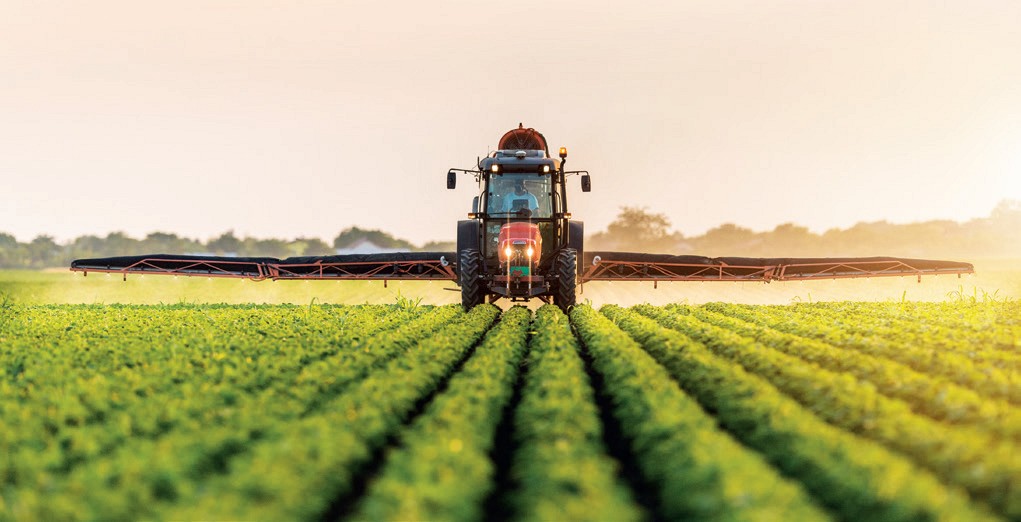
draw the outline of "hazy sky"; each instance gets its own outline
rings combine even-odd
[[[592,172],[593,192],[583,195],[571,178],[571,209],[590,233],[604,229],[624,204],[666,213],[677,230],[692,236],[727,221],[762,231],[792,221],[819,231],[866,221],[964,220],[988,215],[1000,199],[1021,199],[1021,1],[530,2],[282,2],[278,1],[62,2],[3,0],[0,4],[0,229],[26,241],[43,232],[60,240],[121,230],[137,237],[159,230],[207,240],[229,229],[258,237],[317,236],[329,241],[348,225],[379,228],[416,242],[454,238],[455,224],[468,210],[475,186],[464,176],[455,192],[444,189],[447,167],[470,167],[519,121],[544,133],[552,147],[569,147],[568,167]]]

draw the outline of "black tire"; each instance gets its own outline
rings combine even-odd
[[[483,303],[485,299],[486,294],[482,278],[483,260],[479,251],[474,249],[466,249],[461,251],[459,255],[458,272],[462,296],[462,305],[467,312],[475,306]]]
[[[554,303],[566,313],[570,308],[576,304],[577,262],[577,253],[576,249],[566,248],[557,253],[554,263],[554,273],[557,279],[557,282],[553,289],[553,297]]]

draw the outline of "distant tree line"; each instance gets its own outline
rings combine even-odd
[[[339,234],[334,240],[333,245],[335,249],[346,249],[356,246],[362,241],[368,241],[378,247],[389,249],[412,251],[439,251],[443,252],[456,250],[456,243],[451,241],[436,241],[428,242],[421,246],[416,246],[406,240],[394,238],[391,234],[377,230],[361,229],[357,227],[350,227]]]
[[[979,257],[1000,257],[1021,258],[1021,201],[1008,200],[1000,203],[987,218],[974,219],[963,223],[946,220],[938,220],[907,224],[893,224],[883,221],[858,224],[848,229],[834,229],[818,234],[804,227],[788,223],[766,232],[758,232],[732,224],[723,224],[699,236],[688,237],[672,229],[667,216],[634,207],[623,207],[619,215],[605,230],[588,236],[585,249],[702,255],[706,256],[785,257],[888,256],[937,258],[966,260]],[[339,234],[330,245],[318,238],[275,239],[237,238],[232,230],[206,242],[162,232],[149,233],[144,239],[136,239],[116,231],[103,237],[92,235],[81,236],[65,244],[59,244],[51,236],[41,235],[26,243],[19,242],[10,234],[0,233],[0,268],[32,268],[67,267],[73,259],[162,253],[278,257],[329,255],[367,241],[380,248],[413,251],[452,251],[456,249],[454,242],[432,242],[419,246],[381,231],[351,227]]]
[[[1006,200],[1000,203],[987,218],[974,219],[963,223],[947,220],[937,220],[906,224],[892,224],[885,221],[859,223],[847,229],[832,229],[820,234],[812,232],[805,227],[789,223],[780,225],[771,231],[759,232],[732,224],[722,224],[697,237],[685,237],[680,232],[672,231],[670,221],[662,214],[651,213],[642,208],[624,207],[616,220],[609,225],[606,231],[591,235],[587,240],[586,249],[703,255],[711,257],[726,256],[757,257],[825,257],[870,256],[921,257],[965,260],[980,257],[1021,258],[1021,201]]]

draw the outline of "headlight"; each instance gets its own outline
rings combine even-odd
[[[527,249],[526,254],[530,259],[533,256],[534,252],[534,248],[531,246],[530,245]]]
[[[512,253],[512,248],[509,246],[507,246],[504,251],[505,254],[508,258],[511,257]]]

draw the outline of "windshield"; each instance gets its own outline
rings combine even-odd
[[[526,173],[509,173],[501,175],[496,175],[491,178],[489,188],[487,213],[494,217],[552,218],[552,207],[550,199],[550,176]]]

